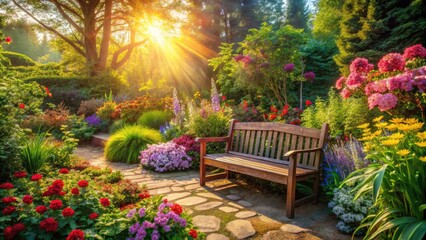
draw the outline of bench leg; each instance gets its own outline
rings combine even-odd
[[[290,218],[294,218],[295,199],[296,183],[295,179],[293,179],[289,178],[288,181],[287,189],[286,206],[286,217],[292,219]]]
[[[206,178],[206,167],[203,162],[201,165],[200,163],[200,186],[205,186]]]
[[[313,186],[314,200],[313,202],[316,206],[318,203],[319,198],[320,182],[320,174],[318,174],[314,177],[313,182]]]

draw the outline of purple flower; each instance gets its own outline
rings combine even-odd
[[[307,72],[304,74],[304,78],[309,81],[313,81],[315,78],[316,77],[314,72]]]
[[[96,127],[100,125],[102,121],[96,114],[94,114],[90,116],[85,119],[85,120],[88,124],[88,125],[92,127]]]
[[[141,208],[141,210],[140,208],[138,212],[140,217],[144,217],[146,213],[146,209],[145,208]]]
[[[134,214],[135,216],[136,210],[137,209],[131,209],[126,216],[128,218],[133,218]]]
[[[191,165],[192,159],[186,154],[185,147],[176,144],[172,142],[168,142],[159,144],[151,145],[146,150],[142,151],[139,157],[141,160],[142,167],[143,166],[158,172],[163,172],[175,170],[181,170],[189,168]]]
[[[296,66],[292,63],[290,63],[286,64],[283,68],[283,70],[286,72],[293,72],[293,71],[295,67]]]
[[[211,82],[211,95],[212,107],[214,112],[219,112],[220,110],[220,101],[218,93],[215,82],[214,81],[212,77]]]

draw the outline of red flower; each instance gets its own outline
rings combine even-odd
[[[100,198],[99,202],[100,202],[102,206],[106,207],[110,206],[110,200],[107,198]]]
[[[33,201],[33,197],[29,195],[25,195],[22,199],[24,203],[29,204],[31,204]]]
[[[18,106],[20,109],[24,109],[25,108],[25,104],[23,103],[19,103]]]
[[[10,196],[2,198],[2,202],[5,204],[9,204],[16,201],[17,200],[13,197]]]
[[[225,95],[222,95],[222,101],[226,101],[226,99],[227,99]]]
[[[88,186],[88,181],[86,180],[79,180],[81,181],[77,181],[79,182],[77,183],[79,187],[84,188]]]
[[[288,114],[288,109],[283,109],[281,112],[281,116],[286,116],[284,115]]]
[[[62,212],[62,215],[65,217],[69,217],[73,216],[75,212],[72,208],[68,207],[66,208],[64,208]]]
[[[271,121],[275,119],[277,116],[277,114],[270,114],[269,116],[269,120],[271,120]]]
[[[13,213],[16,209],[14,206],[7,206],[4,210],[3,208],[2,214],[5,215],[9,215]]]
[[[189,232],[189,234],[192,238],[196,239],[198,236],[197,231],[193,229],[192,228]]]
[[[306,100],[305,104],[307,105],[305,106],[309,106],[313,104],[312,103],[310,100]]]
[[[92,213],[89,215],[89,219],[95,220],[94,219],[98,218],[99,214],[98,214],[94,212],[95,213]]]
[[[35,208],[35,210],[36,212],[40,214],[42,214],[48,210],[46,206],[42,205],[38,206]]]
[[[148,191],[144,191],[144,192],[139,194],[139,198],[141,199],[150,198],[150,195]]]
[[[163,199],[163,203],[168,203],[168,200],[167,199]]]
[[[4,237],[6,240],[13,239],[14,239],[15,234],[17,234],[13,231],[13,227],[11,226],[7,226],[4,230],[3,235],[4,233]]]
[[[63,191],[61,191],[61,193],[60,191],[58,195],[61,196],[63,196],[67,193]]]
[[[58,222],[53,218],[49,217],[51,218],[47,218],[40,222],[40,229],[42,229],[46,231],[47,232],[53,232],[57,231],[58,226]]]
[[[411,46],[405,49],[404,52],[403,57],[407,60],[409,60],[417,57],[424,58],[426,57],[426,48],[424,48],[421,44],[417,44],[412,46]]]
[[[63,205],[61,200],[57,199],[56,200],[52,200],[50,203],[49,207],[51,207],[49,208],[53,210],[57,210],[61,208],[62,208]]]
[[[390,53],[381,58],[378,64],[379,71],[382,73],[386,72],[399,71],[404,69],[406,62],[405,64],[405,60],[401,54],[397,53]]]
[[[47,190],[41,195],[44,197],[48,196],[52,196],[53,194],[53,192],[49,189],[52,187],[49,187],[48,190]]]
[[[66,168],[61,168],[59,171],[59,173],[64,174],[68,174],[69,172],[70,171]]]
[[[174,204],[171,206],[171,210],[175,213],[179,215],[183,212],[183,211],[182,207],[178,204]]]
[[[270,109],[270,110],[275,113],[279,110],[274,106],[271,106]]]
[[[31,181],[38,181],[44,177],[40,174],[34,174],[33,176],[32,174]]]
[[[12,38],[10,36],[6,36],[5,39],[4,39],[7,44],[10,44],[12,42]]]
[[[66,239],[67,240],[84,240],[84,232],[81,230],[79,229],[75,229],[71,231]]]
[[[284,109],[288,110],[289,109],[289,105],[286,104],[284,107]]]
[[[1,184],[0,183],[0,188],[3,189],[10,189],[14,188],[14,185],[12,183],[8,182],[5,183]]]
[[[12,226],[14,233],[15,231],[15,234],[22,232],[24,229],[25,231],[25,225],[21,223],[16,223],[18,224],[13,225],[13,228]]]
[[[27,173],[24,171],[20,172],[18,172],[14,173],[14,177],[17,178],[21,178],[26,177]]]
[[[79,195],[79,189],[77,188],[72,188],[71,191],[72,194],[75,195]]]

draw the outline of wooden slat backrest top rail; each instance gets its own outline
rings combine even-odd
[[[233,126],[234,131],[235,130],[264,130],[268,131],[271,130],[275,131],[288,133],[307,137],[315,138],[319,139],[321,134],[321,129],[306,128],[294,125],[270,122],[235,122]]]

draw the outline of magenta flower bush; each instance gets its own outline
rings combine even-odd
[[[185,147],[177,144],[173,142],[168,142],[159,144],[149,145],[148,149],[142,151],[139,157],[141,164],[144,168],[151,169],[158,172],[165,172],[169,171],[178,170],[188,169],[191,165],[192,159],[186,154]]]

